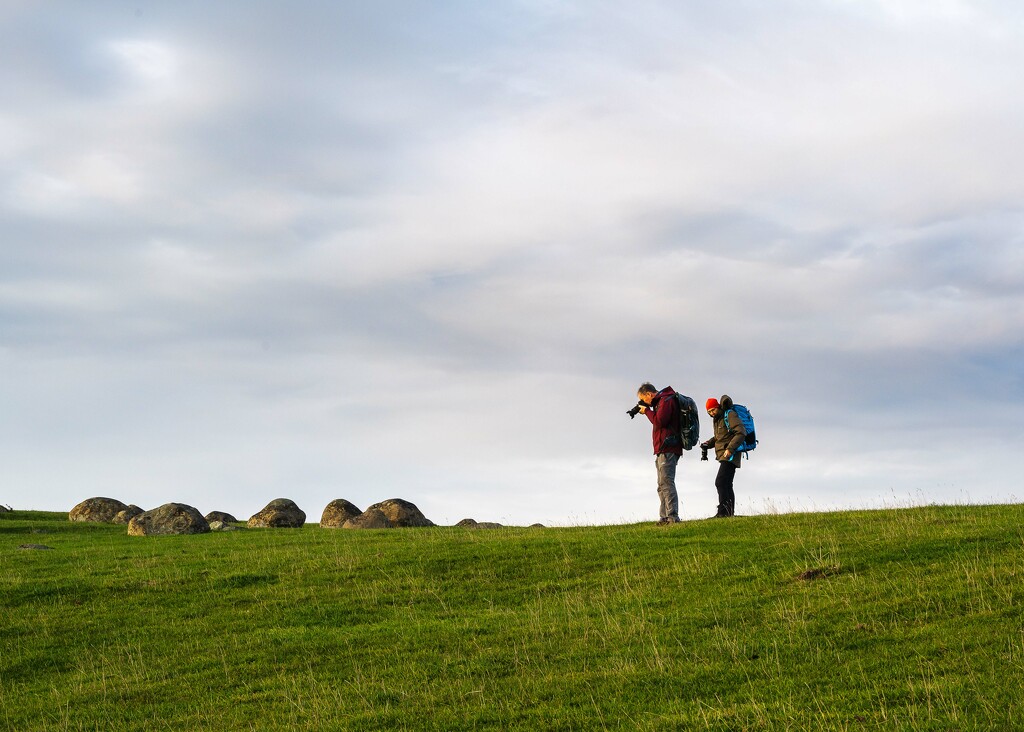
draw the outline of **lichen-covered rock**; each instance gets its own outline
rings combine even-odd
[[[372,509],[381,511],[388,519],[391,524],[396,527],[427,527],[436,525],[426,518],[413,503],[397,498],[387,500],[373,505],[366,510],[368,511]]]
[[[384,529],[393,528],[393,524],[383,512],[375,508],[371,507],[359,515],[346,521],[341,528],[348,529]]]
[[[105,497],[94,497],[84,500],[69,511],[69,521],[108,523],[112,523],[119,513],[130,507],[119,500]]]
[[[330,502],[325,508],[321,517],[320,526],[324,528],[341,528],[347,521],[360,515],[362,511],[350,502],[344,499],[337,499]]]
[[[471,518],[467,518],[459,522],[456,526],[460,527],[480,529],[490,529],[503,528],[503,525],[499,523],[489,522],[479,522]]]
[[[240,527],[234,525],[220,520],[208,521],[211,532],[223,532],[241,530]]]
[[[305,524],[306,514],[290,499],[274,499],[263,509],[249,519],[247,524],[249,528],[300,528]]]
[[[144,512],[142,508],[133,504],[117,513],[113,518],[112,523],[122,525],[128,524],[132,518]]]
[[[204,517],[209,523],[216,521],[227,523],[238,523],[238,519],[228,513],[220,511],[212,511]]]
[[[154,509],[141,513],[130,520],[128,526],[128,536],[177,535],[206,533],[210,531],[209,524],[198,510],[188,505],[176,503],[169,503]]]

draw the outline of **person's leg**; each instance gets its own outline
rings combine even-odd
[[[658,492],[660,499],[660,519],[670,521],[678,521],[678,498],[675,483],[675,476],[679,455],[668,453],[662,453],[657,455],[656,464],[658,475]]]
[[[719,501],[718,511],[716,516],[721,517],[734,516],[735,499],[733,485],[736,466],[732,463],[723,461],[719,463],[719,469],[715,484],[718,493]]]

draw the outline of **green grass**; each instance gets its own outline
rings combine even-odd
[[[124,527],[70,523],[62,513],[0,513],[0,730],[516,729],[929,730],[1021,729],[1024,724],[1024,506],[934,507],[883,511],[765,516],[679,524],[568,528],[475,530],[447,528],[370,531],[269,529],[180,537],[127,537]],[[20,550],[24,543],[47,544],[53,551]]]

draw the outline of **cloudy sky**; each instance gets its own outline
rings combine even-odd
[[[315,522],[327,501],[344,497],[361,506],[395,496],[411,500],[438,524],[463,519],[565,525],[653,520],[658,507],[649,423],[626,417],[640,381],[672,386],[699,401],[726,393],[752,408],[762,444],[737,477],[738,513],[1021,500],[1014,465],[1024,427],[1024,90],[1024,9],[1009,0],[782,0],[775,3],[535,0],[512,2],[38,2],[1,0],[0,22],[0,504],[61,511],[92,495],[112,496],[148,509],[172,500],[245,518],[275,497],[293,498]],[[715,512],[714,467],[690,453],[678,473],[683,515],[690,519]]]

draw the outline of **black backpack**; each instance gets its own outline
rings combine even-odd
[[[683,449],[692,450],[699,442],[699,413],[695,401],[691,398],[680,393],[676,392],[675,396],[680,407],[680,431]]]

